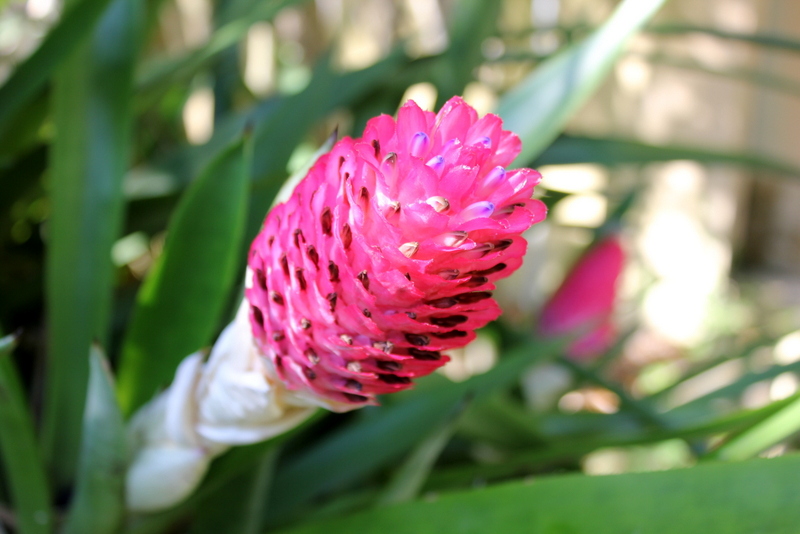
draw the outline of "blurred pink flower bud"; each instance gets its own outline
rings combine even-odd
[[[617,284],[625,262],[625,254],[618,236],[612,235],[602,240],[579,259],[555,293],[544,306],[538,324],[538,332],[545,337],[555,337],[576,334],[581,335],[567,348],[567,355],[575,359],[591,359],[600,355],[610,348],[616,337],[616,330],[612,318],[617,290]]]

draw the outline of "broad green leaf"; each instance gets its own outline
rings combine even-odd
[[[666,0],[624,0],[606,22],[582,42],[559,53],[543,62],[524,80],[501,99],[497,112],[504,119],[504,127],[520,135],[523,147],[517,162],[528,163],[541,153],[557,136],[571,117],[595,90],[608,74],[629,38],[641,28],[658,10]]]
[[[418,495],[440,454],[452,437],[456,429],[459,417],[464,410],[465,402],[461,401],[453,410],[446,421],[437,427],[419,443],[405,461],[397,469],[378,500],[379,504],[384,505],[395,504],[412,500]]]
[[[87,357],[93,338],[103,342],[108,338],[114,273],[110,252],[119,233],[123,209],[122,178],[129,165],[133,111],[131,105],[133,69],[139,50],[143,22],[142,3],[138,0],[113,0],[96,27],[59,67],[53,83],[53,118],[56,131],[50,156],[51,207],[46,265],[46,282],[49,337],[48,371],[43,412],[42,445],[58,486],[68,485],[72,480],[77,460],[89,370]],[[76,0],[71,3],[74,9],[82,11],[83,1]]]
[[[50,503],[50,492],[44,469],[35,438],[34,427],[17,371],[11,359],[10,355],[16,343],[15,336],[0,337],[0,459],[14,506],[20,534],[45,534],[51,531],[54,523]]]
[[[112,534],[116,532],[124,514],[124,478],[127,462],[127,438],[124,420],[116,398],[112,377],[101,348],[94,344],[90,356],[90,376],[84,415],[81,449],[75,491],[63,534]]]
[[[740,460],[753,457],[772,446],[777,444],[800,431],[800,398],[796,398],[793,402],[776,413],[760,422],[728,441],[712,454],[712,458],[723,460]]]
[[[800,51],[800,40],[795,39],[784,35],[757,33],[746,33],[726,31],[718,28],[688,25],[686,24],[659,24],[646,27],[646,32],[667,35],[684,35],[690,33],[700,33],[728,40],[748,42],[759,46],[786,50],[789,51]]]
[[[0,135],[7,131],[10,122],[36,95],[43,87],[58,65],[64,60],[84,41],[111,0],[80,0],[69,2],[68,10],[39,47],[31,56],[18,66],[12,75],[0,88]]]
[[[611,165],[632,163],[637,164],[678,160],[694,160],[702,163],[717,164],[728,164],[780,173],[795,177],[800,176],[800,169],[790,164],[756,154],[728,152],[701,149],[687,146],[656,146],[628,139],[583,137],[579,136],[562,135],[551,144],[535,161],[537,165],[577,163],[597,163],[603,165]]]
[[[238,141],[220,154],[188,189],[181,200],[170,223],[164,251],[149,273],[138,294],[136,306],[122,349],[118,383],[120,401],[123,411],[128,414],[150,399],[159,387],[169,384],[180,361],[186,356],[210,343],[225,311],[243,250],[242,242],[246,211],[250,142]]]
[[[309,500],[324,493],[339,489],[398,459],[428,435],[446,419],[456,404],[467,395],[479,396],[514,383],[524,369],[536,360],[553,357],[557,351],[563,349],[563,342],[520,346],[490,371],[460,383],[453,383],[437,376],[430,376],[426,382],[419,383],[417,391],[395,395],[391,405],[372,409],[372,417],[365,417],[333,433],[297,457],[281,465],[276,473],[274,489],[267,514],[270,525],[279,524],[293,518]]]
[[[800,521],[800,494],[795,489],[800,467],[800,456],[791,456],[767,460],[761,459],[739,463],[707,465],[672,471],[591,477],[579,475],[541,477],[530,481],[509,483],[483,489],[441,495],[432,499],[376,509],[346,517],[305,525],[285,531],[281,534],[303,534],[341,532],[357,532],[361,534],[488,534],[613,534],[626,533],[649,534],[794,534]]]

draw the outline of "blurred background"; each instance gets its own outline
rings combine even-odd
[[[498,288],[504,323],[487,328],[475,343],[456,354],[443,373],[459,382],[492,368],[514,337],[534,332],[543,306],[594,241],[610,233],[621,235],[626,261],[616,286],[614,344],[603,354],[576,362],[568,357],[530,367],[513,395],[536,418],[541,429],[559,437],[597,440],[560,458],[519,462],[498,477],[555,469],[597,474],[660,469],[694,464],[723,434],[708,430],[702,444],[682,437],[650,438],[629,446],[630,409],[664,433],[795,398],[800,382],[800,4],[795,0],[670,0],[628,46],[596,93],[573,116],[562,135],[535,160],[517,162],[540,170],[544,178],[536,193],[551,206],[548,219],[528,232],[529,252],[524,266]],[[149,0],[135,80],[134,121],[130,168],[123,179],[126,205],[123,229],[112,250],[115,283],[110,352],[119,346],[139,285],[162,250],[168,221],[183,188],[248,121],[270,125],[256,148],[248,237],[256,230],[282,177],[301,167],[337,126],[342,135],[359,135],[368,117],[393,112],[407,98],[432,111],[458,93],[482,113],[494,111],[502,97],[544,60],[585,37],[608,18],[618,3],[611,0],[332,0],[253,2],[246,0]],[[32,399],[40,393],[45,343],[43,258],[50,229],[50,177],[46,163],[53,126],[49,116],[34,109],[26,127],[17,129],[0,156],[0,170],[6,179],[0,194],[0,323],[6,332],[24,329],[17,360]],[[33,52],[66,8],[60,0],[0,0],[0,84]],[[469,460],[481,465],[498,465],[518,451],[517,443],[500,439],[485,419],[496,411],[474,409],[461,418],[460,439],[442,462]],[[798,445],[791,432],[761,454],[777,456]],[[469,480],[492,479],[489,470]]]

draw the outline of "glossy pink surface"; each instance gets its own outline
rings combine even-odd
[[[501,311],[491,296],[495,281],[519,268],[527,244],[520,234],[546,216],[544,204],[530,198],[541,175],[532,169],[505,170],[522,148],[518,136],[502,129],[501,119],[491,114],[479,119],[475,110],[458,97],[447,102],[438,114],[423,111],[411,100],[400,109],[397,120],[385,114],[370,120],[361,139],[342,138],[328,154],[321,156],[287,202],[272,209],[250,250],[249,265],[254,277],[245,294],[251,305],[250,318],[257,344],[290,389],[304,391],[332,409],[344,410],[375,402],[375,396],[408,388],[413,378],[428,374],[448,361],[441,351],[463,346],[473,339],[475,329],[498,317]]]
[[[568,355],[577,359],[589,359],[600,355],[612,345],[617,334],[611,319],[615,304],[618,280],[624,266],[625,256],[620,240],[617,236],[611,236],[604,239],[591,249],[576,263],[559,288],[543,308],[539,321],[538,328],[541,334],[550,337],[555,337],[578,333],[583,333],[568,349]]]

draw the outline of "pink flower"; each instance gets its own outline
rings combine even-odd
[[[517,135],[502,129],[501,118],[490,114],[478,119],[476,111],[457,96],[446,103],[438,114],[423,111],[411,100],[400,109],[397,120],[385,114],[370,120],[361,139],[344,138],[317,161],[286,203],[278,205],[268,214],[262,230],[252,244],[249,257],[250,280],[245,294],[250,306],[250,321],[257,347],[267,358],[272,372],[298,397],[339,412],[375,402],[375,396],[409,388],[413,378],[429,374],[448,360],[440,351],[465,345],[475,337],[474,331],[502,313],[491,296],[495,281],[519,268],[527,244],[520,234],[546,216],[544,204],[530,197],[541,176],[531,169],[506,170],[522,147]]]
[[[578,333],[584,333],[569,346],[567,353],[571,357],[577,359],[591,359],[603,353],[614,343],[616,332],[612,319],[618,280],[624,266],[625,255],[619,238],[614,235],[604,239],[584,255],[571,270],[559,288],[545,305],[540,317],[538,327],[540,334],[546,337],[556,337]]]

